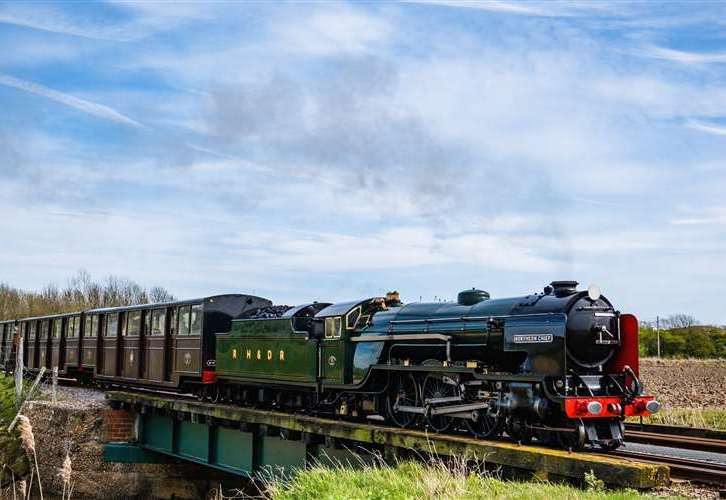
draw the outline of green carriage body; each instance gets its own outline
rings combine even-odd
[[[294,331],[289,318],[234,320],[230,333],[217,334],[216,372],[218,377],[225,379],[255,380],[273,383],[278,382],[315,385],[317,378],[317,343],[307,337],[305,333]]]

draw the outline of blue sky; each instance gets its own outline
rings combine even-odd
[[[556,278],[598,284],[620,309],[647,319],[679,312],[691,313],[703,322],[725,323],[726,262],[726,4],[715,2],[472,2],[444,1],[394,3],[152,2],[3,2],[0,12],[0,280],[28,289],[65,281],[82,267],[98,277],[113,274],[167,287],[180,298],[229,291],[254,292],[284,304],[314,299],[337,301],[399,290],[405,300],[453,298],[458,290],[478,286],[498,297],[533,292]]]

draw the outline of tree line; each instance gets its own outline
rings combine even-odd
[[[109,307],[174,301],[175,297],[163,287],[157,286],[146,288],[131,280],[114,276],[109,276],[101,280],[94,280],[88,272],[80,271],[71,278],[66,286],[61,288],[53,284],[46,285],[39,291],[29,291],[13,287],[8,284],[0,283],[0,320],[39,316],[79,311],[102,307]]]
[[[677,358],[726,358],[726,328],[712,325],[702,325],[692,316],[684,314],[676,314],[660,320],[658,326],[654,321],[641,323],[639,339],[640,355],[654,357],[658,355],[658,338],[660,335],[660,357]]]

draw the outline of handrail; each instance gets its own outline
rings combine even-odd
[[[541,317],[539,316],[556,316],[560,315],[566,317],[566,314],[562,312],[549,312],[545,313],[536,313],[516,315],[515,314],[505,315],[479,316],[466,316],[454,317],[432,318],[401,320],[392,320],[388,322],[391,324],[404,324],[427,323],[450,321],[484,321],[501,319],[512,318]]]

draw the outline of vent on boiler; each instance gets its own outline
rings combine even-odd
[[[463,291],[458,294],[457,301],[459,305],[471,306],[485,300],[487,300],[490,298],[490,294],[488,292],[474,288]]]

